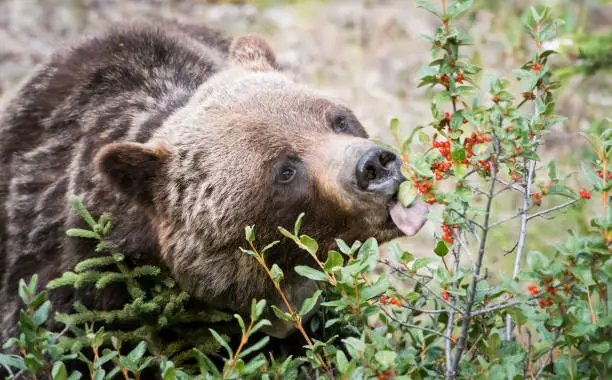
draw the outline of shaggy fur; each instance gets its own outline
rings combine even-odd
[[[255,225],[259,245],[278,239],[277,226],[291,227],[298,214],[305,210],[304,231],[318,240],[324,253],[338,236],[350,240],[374,235],[384,241],[400,235],[389,221],[387,206],[391,195],[365,192],[356,187],[354,169],[360,156],[374,146],[349,108],[298,85],[280,73],[272,51],[262,37],[246,36],[233,40],[207,28],[169,23],[163,25],[120,27],[59,52],[37,71],[6,104],[0,117],[0,229],[0,342],[14,334],[18,318],[17,281],[38,273],[43,284],[93,253],[90,240],[65,237],[65,229],[85,225],[67,203],[68,195],[78,194],[95,217],[106,212],[114,219],[114,226],[104,245],[109,248],[170,269],[181,285],[200,301],[246,313],[252,298],[265,298],[281,305],[272,285],[253,258],[238,251],[244,244],[244,225]],[[286,273],[284,284],[291,302],[298,305],[316,286],[293,273],[293,265],[310,264],[307,255],[285,239],[266,256],[270,264],[277,263]],[[121,295],[86,290],[75,292],[65,290],[51,294],[54,307],[66,311],[76,299],[92,307],[107,308],[122,302]],[[291,170],[296,174],[289,183],[282,182]]]

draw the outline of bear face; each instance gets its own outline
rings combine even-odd
[[[302,231],[318,240],[321,254],[327,251],[338,237],[350,241],[372,236],[384,242],[401,235],[416,233],[425,221],[427,207],[419,202],[405,209],[397,202],[396,194],[402,178],[400,171],[401,159],[370,141],[365,130],[348,107],[294,82],[278,71],[273,53],[265,41],[259,37],[247,36],[235,40],[229,52],[230,66],[203,83],[185,106],[173,114],[147,143],[115,143],[105,146],[96,157],[97,168],[112,185],[149,215],[161,249],[161,258],[185,288],[197,297],[216,305],[247,313],[252,298],[264,298],[281,305],[271,283],[253,259],[238,250],[244,245],[244,225],[256,225],[258,242],[262,244],[278,239],[278,226],[291,226],[300,212],[306,212]],[[285,272],[285,284],[291,302],[297,305],[312,293],[315,285],[292,272],[295,265],[311,264],[309,256],[285,239],[267,254],[267,262],[278,264]]]

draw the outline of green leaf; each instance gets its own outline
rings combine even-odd
[[[386,368],[392,365],[394,362],[397,356],[397,354],[393,351],[387,350],[383,350],[385,351],[380,351],[375,354],[375,359],[382,365]]]
[[[271,307],[274,313],[277,317],[278,318],[282,320],[293,322],[295,321],[294,317],[289,313],[283,311],[275,305],[271,305]]]
[[[244,335],[246,332],[246,327],[243,318],[238,314],[234,314],[235,319],[237,320],[239,325],[241,329],[241,331]]]
[[[257,301],[253,298],[251,308],[251,313],[250,315],[252,320],[255,320],[259,318],[263,313],[265,309],[266,304],[266,300],[264,299]]]
[[[424,127],[420,126],[415,128],[414,128],[410,134],[403,140],[402,145],[402,149],[405,153],[410,151],[410,147],[414,138],[417,133],[417,132],[421,131]]]
[[[328,281],[329,279],[326,274],[320,271],[307,266],[296,266],[295,271],[302,276],[317,281]]]
[[[10,355],[2,354],[0,352],[0,364],[3,365],[21,370],[26,370],[26,367],[22,358],[18,356],[14,355]]]
[[[256,352],[260,350],[267,345],[270,339],[268,336],[266,336],[260,340],[256,343],[250,346],[246,349],[241,352],[238,357],[243,358],[253,352]]]
[[[301,243],[305,246],[305,248],[310,254],[314,256],[318,250],[318,244],[315,240],[310,237],[306,235],[301,235],[300,238]]]
[[[255,231],[254,226],[247,226],[249,225],[245,226],[245,237],[248,242],[253,242],[255,239]]]
[[[388,289],[390,284],[388,280],[387,273],[383,272],[373,285],[365,288],[361,292],[360,296],[362,300],[366,301],[375,297],[377,297],[384,293]]]
[[[68,376],[68,373],[66,368],[63,362],[59,361],[58,361],[53,364],[52,371],[51,370],[52,378],[54,380],[67,380]]]
[[[281,242],[277,240],[278,241],[274,241],[268,244],[263,248],[261,249],[260,254],[262,254],[262,255],[270,249],[279,243]]]
[[[330,251],[329,250],[327,259],[324,264],[324,269],[329,272],[332,272],[338,268],[336,267],[340,267],[345,263],[341,254],[335,251]]]
[[[321,290],[317,290],[313,295],[313,296],[304,300],[300,309],[299,314],[300,316],[304,316],[310,312],[316,304],[318,299],[321,294]]]
[[[281,269],[277,264],[273,264],[273,265],[270,270],[270,272],[272,276],[272,278],[275,283],[279,283],[284,279],[284,275],[282,270]]]
[[[418,196],[418,192],[411,181],[405,181],[400,184],[398,192],[398,199],[405,208],[411,205]]]
[[[297,238],[293,234],[284,228],[279,226],[278,228],[281,233],[281,234],[290,239],[294,240]]]
[[[37,327],[42,325],[47,321],[50,308],[51,304],[50,301],[46,301],[34,312],[33,316],[33,320]]]
[[[416,7],[425,9],[439,18],[442,18],[442,12],[435,7],[431,2],[422,0],[420,0],[416,2]]]
[[[443,257],[447,255],[449,251],[448,247],[447,246],[444,241],[440,240],[434,249],[434,253],[438,256]]]
[[[581,167],[583,172],[585,176],[589,182],[594,188],[597,191],[601,191],[603,186],[603,182],[601,178],[599,178],[597,174],[584,162],[581,162]]]
[[[303,211],[302,213],[300,213],[295,223],[294,228],[294,234],[297,236],[299,233],[301,226],[303,218],[305,214]]]
[[[550,261],[545,255],[538,251],[530,251],[527,255],[526,261],[528,266],[531,270],[536,271],[546,268],[550,265]]]
[[[351,252],[351,248],[341,239],[335,239],[336,243],[341,252],[345,254],[349,254]]]
[[[216,366],[205,354],[198,350],[195,347],[192,351],[197,359],[201,374],[202,373],[209,373],[216,377],[220,377],[221,375],[218,370]]]
[[[591,350],[599,353],[603,354],[607,353],[610,349],[610,342],[604,341],[605,342],[594,343],[590,345],[589,346]]]
[[[551,160],[547,165],[549,178],[550,178],[551,181],[557,180],[557,170],[555,161]]]
[[[227,351],[230,357],[234,356],[233,355],[233,351],[228,344],[225,339],[224,339],[214,330],[209,328],[209,330],[213,336],[216,341]]]
[[[119,354],[115,351],[111,351],[102,356],[97,360],[96,365],[97,367],[101,367],[102,366],[107,362],[117,356]]]
[[[254,324],[254,325],[251,330],[251,334],[255,333],[257,331],[263,327],[272,325],[270,321],[267,319],[263,319]]]
[[[82,229],[77,228],[67,229],[66,234],[67,236],[72,237],[88,238],[93,239],[101,239],[100,235],[97,233],[93,231]]]
[[[242,373],[247,374],[253,374],[263,366],[267,364],[267,361],[263,355],[264,354],[259,354],[261,355],[258,355],[247,363],[244,367]]]
[[[372,237],[366,240],[363,244],[359,250],[357,255],[357,259],[362,260],[367,266],[368,270],[373,270],[378,262],[378,242]]]
[[[400,124],[399,119],[395,118],[392,118],[389,122],[389,129],[392,136],[397,138],[399,135],[399,128]]]
[[[464,149],[463,148],[459,148],[454,150],[451,152],[451,158],[455,161],[461,161],[466,158],[466,153]]]
[[[569,271],[570,269],[571,273],[575,275],[580,281],[589,286],[593,285],[595,283],[592,276],[592,271],[590,267],[580,266],[570,266]]]
[[[338,350],[336,353],[336,363],[338,371],[342,374],[346,372],[349,366],[349,362],[346,357],[346,356],[342,350]]]

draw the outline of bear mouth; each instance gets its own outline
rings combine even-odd
[[[425,202],[419,201],[414,201],[405,208],[399,201],[396,196],[394,196],[388,206],[388,212],[389,216],[387,220],[387,224],[397,229],[407,236],[414,236],[423,226],[427,220],[427,215],[429,211],[429,207]]]

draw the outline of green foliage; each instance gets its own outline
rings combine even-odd
[[[534,55],[513,73],[523,92],[517,100],[507,80],[482,72],[461,51],[472,42],[466,32],[455,29],[454,22],[469,11],[472,1],[458,0],[444,6],[420,0],[417,5],[438,17],[441,24],[432,35],[422,37],[432,44],[432,61],[419,71],[420,86],[432,87],[431,124],[415,128],[404,138],[397,118],[390,123],[406,181],[400,186],[399,200],[407,206],[417,198],[432,205],[429,219],[440,224],[431,257],[416,257],[393,242],[388,247],[391,259],[380,255],[379,243],[373,238],[348,244],[341,239],[325,256],[315,238],[300,233],[304,213],[299,216],[292,230],[280,226],[278,232],[315,261],[315,267],[297,266],[294,272],[317,283],[319,290],[296,306],[286,299],[282,286],[287,276],[276,263],[266,261],[266,253],[278,240],[258,249],[255,226],[245,227],[246,253],[260,264],[284,302],[270,306],[277,318],[294,325],[304,340],[304,356],[275,357],[266,352],[270,339],[261,333],[272,321],[263,318],[267,301],[252,301],[250,316],[234,314],[240,333],[237,345],[209,324],[229,320],[229,316],[212,310],[189,310],[187,293],[181,292],[172,278],[157,267],[136,264],[119,253],[107,253],[101,239],[112,226],[106,217],[96,221],[77,199],[70,200],[91,229],[69,229],[69,237],[96,239],[98,255],[85,260],[47,286],[52,289],[60,287],[103,289],[120,284],[130,300],[121,310],[93,311],[76,302],[73,314],[59,314],[54,318],[67,327],[61,334],[45,330],[50,307],[45,292],[36,293],[37,279],[20,283],[19,294],[25,305],[19,320],[20,335],[7,341],[5,348],[16,348],[17,355],[0,354],[0,362],[12,375],[50,373],[53,379],[77,379],[81,374],[67,371],[71,360],[84,361],[92,379],[109,379],[116,375],[137,379],[148,370],[156,368],[163,379],[279,378],[421,379],[605,378],[610,376],[612,323],[610,293],[612,286],[612,171],[612,129],[608,123],[594,123],[581,134],[592,148],[592,159],[584,161],[581,170],[589,186],[574,192],[554,161],[543,163],[537,151],[552,126],[565,120],[555,113],[553,90],[560,86],[547,64],[554,51],[544,49],[561,23],[552,19],[548,8],[530,10],[524,18],[525,29],[534,41]],[[585,228],[568,230],[565,241],[541,251],[528,251],[529,221],[575,205],[583,206],[591,198],[601,198],[601,206]],[[513,271],[492,276],[485,267],[484,257],[504,254],[490,250],[491,230],[512,220],[520,220],[516,244],[505,253],[514,255]],[[164,328],[185,322],[200,322],[203,331],[192,331],[197,342],[166,342],[159,336]],[[513,216],[499,216],[492,206],[496,197],[506,201],[510,193],[520,194],[521,203]],[[130,322],[137,327],[129,331],[112,328],[115,322]],[[476,96],[482,78],[486,97]],[[425,152],[418,150],[425,143],[430,145]]]

